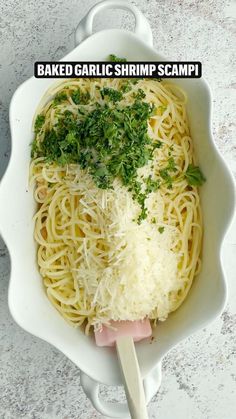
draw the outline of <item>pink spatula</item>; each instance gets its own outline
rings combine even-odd
[[[146,403],[142,379],[134,344],[136,342],[151,336],[152,331],[150,323],[148,319],[141,321],[123,321],[111,322],[112,329],[105,326],[104,325],[101,331],[96,331],[95,336],[96,344],[99,346],[116,346],[118,357],[123,375],[127,400],[131,416],[132,419],[148,419]]]

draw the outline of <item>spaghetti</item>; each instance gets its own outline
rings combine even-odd
[[[137,169],[137,181],[140,186],[138,198],[144,197],[142,201],[144,217],[140,219],[140,199],[136,199],[132,188],[127,187],[118,175],[113,177],[112,184],[105,188],[99,187],[91,169],[75,162],[58,162],[34,151],[30,169],[31,183],[35,185],[34,196],[38,206],[35,216],[35,239],[38,245],[38,265],[49,300],[69,323],[76,327],[85,324],[87,334],[91,326],[98,327],[102,324],[109,324],[109,320],[137,320],[147,317],[155,321],[166,319],[169,313],[175,310],[182,304],[201,265],[200,257],[202,234],[202,222],[198,188],[204,179],[196,164],[186,113],[186,96],[183,90],[173,84],[154,80],[138,80],[134,83],[125,79],[74,79],[63,81],[48,91],[42,100],[36,113],[42,117],[35,139],[36,147],[42,144],[48,132],[59,127],[61,116],[68,112],[77,123],[98,106],[125,109],[135,104],[142,91],[142,102],[152,105],[152,110],[147,120],[147,133],[152,147],[152,158]],[[122,93],[115,102],[108,103],[107,95],[101,95],[103,88]],[[75,99],[75,94],[80,91],[79,104]]]

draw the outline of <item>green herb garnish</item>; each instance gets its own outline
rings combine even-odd
[[[35,121],[34,128],[34,132],[37,133],[39,132],[43,125],[45,121],[45,116],[43,115],[39,115],[41,114],[37,115],[37,117]]]
[[[100,93],[103,99],[104,99],[105,96],[107,96],[109,100],[113,102],[114,103],[121,100],[123,97],[121,92],[112,88],[105,87],[99,91],[101,92]]]
[[[198,166],[194,166],[193,164],[189,164],[189,165],[185,173],[185,177],[189,185],[194,186],[201,186],[206,180],[203,174]]]
[[[164,231],[164,227],[162,226],[158,228],[159,233],[162,234]]]
[[[168,189],[172,189],[172,185],[173,181],[172,177],[170,174],[170,172],[174,172],[178,170],[177,169],[175,165],[175,162],[172,156],[168,160],[168,164],[165,169],[160,170],[160,175],[161,177],[164,181],[167,186]]]
[[[124,93],[125,93],[129,92],[132,88],[132,87],[129,81],[125,82],[121,87],[121,91]]]
[[[167,186],[168,189],[172,189],[172,178],[169,173],[167,168],[165,169],[160,170],[160,175],[164,181]]]
[[[140,88],[139,88],[137,92],[133,93],[133,97],[138,100],[145,98],[146,96],[145,92]]]
[[[177,171],[177,170],[174,159],[173,157],[172,157],[168,159],[168,163],[167,170],[170,171],[175,171],[173,172]]]
[[[67,95],[66,92],[59,92],[55,97],[53,103],[55,106],[61,103],[67,99]]]
[[[159,140],[158,140],[156,141],[152,144],[153,151],[154,150],[158,148],[161,148],[163,144],[164,143]]]
[[[108,61],[117,62],[126,62],[127,60],[126,58],[122,58],[115,56],[117,55],[111,54],[110,54],[108,58]]]
[[[130,82],[134,85],[135,85],[141,80],[143,80],[143,78],[137,77],[138,78],[134,77],[131,79],[130,78]]]
[[[158,180],[153,180],[150,175],[146,180],[146,191],[144,191],[148,194],[152,192],[158,191],[156,190],[159,189],[160,185],[160,181]]]
[[[71,97],[73,101],[76,105],[83,104],[87,104],[90,98],[90,96],[89,92],[84,93],[83,94],[79,88],[72,92]]]

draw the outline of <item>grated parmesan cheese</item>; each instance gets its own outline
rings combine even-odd
[[[92,219],[86,225],[85,236],[79,250],[82,256],[77,270],[77,276],[79,285],[86,283],[86,300],[91,302],[92,306],[96,309],[96,317],[93,322],[94,326],[105,319],[120,320],[138,320],[146,317],[153,318],[165,319],[171,310],[171,304],[169,293],[179,289],[178,271],[177,267],[179,258],[177,253],[171,250],[172,243],[176,238],[176,230],[167,225],[161,235],[158,229],[158,224],[152,224],[148,219],[143,221],[140,225],[136,222],[140,209],[139,205],[132,199],[132,195],[118,181],[114,181],[114,190],[103,191],[86,184],[91,182],[90,176],[83,177],[76,187],[81,195],[79,213],[89,215]],[[162,220],[164,208],[161,195],[157,192],[150,194],[146,204],[151,216],[157,215],[157,219]],[[94,231],[100,238],[94,240]],[[91,212],[91,203],[93,204]]]

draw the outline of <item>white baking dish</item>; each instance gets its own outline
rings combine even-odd
[[[96,347],[92,337],[86,337],[81,330],[71,328],[52,306],[46,297],[36,263],[36,248],[33,238],[34,225],[32,219],[35,208],[32,192],[28,186],[28,171],[30,159],[30,143],[32,139],[32,120],[37,104],[52,80],[36,79],[32,77],[19,87],[12,98],[10,109],[10,119],[12,139],[12,151],[10,161],[0,188],[0,217],[1,231],[10,253],[11,261],[11,277],[9,289],[9,305],[13,318],[22,328],[52,344],[61,351],[81,369],[81,380],[82,386],[96,408],[105,415],[116,417],[123,417],[127,415],[127,406],[118,404],[111,405],[101,400],[98,395],[99,383],[111,385],[120,385],[122,381],[115,353],[109,349]],[[235,198],[233,181],[225,163],[219,154],[213,141],[211,131],[211,100],[209,88],[203,78],[177,81],[188,93],[188,114],[197,157],[207,181],[201,189],[201,195],[204,223],[204,236],[201,274],[195,280],[187,299],[177,311],[170,315],[167,321],[159,324],[154,332],[155,338],[152,344],[146,341],[136,345],[148,402],[158,388],[161,381],[161,359],[174,345],[211,321],[222,312],[226,299],[226,286],[221,257],[221,248],[223,239],[233,214]],[[105,60],[110,53],[125,57],[129,60],[146,61],[165,60],[152,47],[152,35],[150,27],[142,13],[134,6],[120,0],[102,2],[94,7],[78,26],[76,33],[76,42],[78,46],[62,60],[68,61]],[[114,29],[92,34],[92,26],[94,15],[103,9],[113,7],[129,10],[135,15],[136,25],[134,34],[123,30]]]

